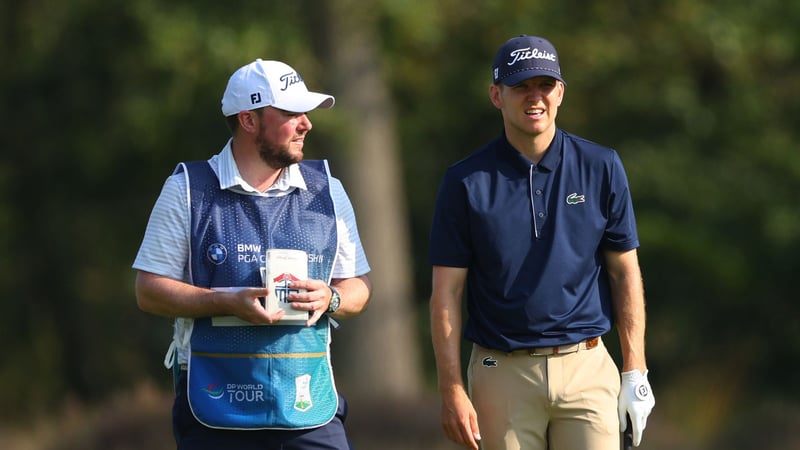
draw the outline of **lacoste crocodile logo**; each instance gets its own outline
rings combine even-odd
[[[483,358],[482,363],[483,366],[488,367],[497,367],[498,363],[495,359],[490,356],[486,356],[488,357]]]
[[[570,205],[573,205],[586,202],[585,201],[585,196],[583,195],[579,195],[576,193],[571,193],[573,194],[569,194],[566,198],[566,203]]]

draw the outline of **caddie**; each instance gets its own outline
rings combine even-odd
[[[174,336],[164,363],[175,371],[176,395],[173,410],[173,427],[178,450],[233,449],[271,450],[350,449],[344,426],[348,406],[336,388],[330,361],[331,323],[362,313],[370,298],[369,266],[359,237],[353,208],[340,180],[332,176],[327,161],[304,160],[304,141],[312,127],[308,112],[334,106],[333,96],[309,91],[299,73],[283,62],[257,59],[233,72],[222,97],[222,111],[232,136],[219,152],[206,161],[181,162],[164,185],[152,211],[133,269],[137,269],[136,297],[142,311],[175,319]],[[299,312],[300,322],[285,320]],[[278,301],[277,310],[266,306]]]

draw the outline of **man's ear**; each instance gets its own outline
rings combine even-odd
[[[502,109],[501,87],[497,84],[491,84],[489,87],[489,96],[490,100],[494,106],[498,109]]]
[[[258,130],[257,115],[255,111],[240,111],[237,116],[239,122],[240,128],[250,133],[254,133]]]

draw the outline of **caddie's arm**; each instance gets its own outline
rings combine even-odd
[[[258,298],[267,296],[269,291],[265,288],[249,288],[234,292],[220,292],[209,289],[197,287],[175,279],[144,271],[138,271],[135,284],[137,303],[140,309],[146,312],[161,316],[191,318],[233,315],[251,323],[257,324],[276,323],[284,313],[280,311],[274,314],[268,314]]]
[[[358,315],[366,309],[371,297],[372,287],[371,283],[367,275],[363,275],[356,277],[331,280],[331,285],[339,292],[341,299],[340,305],[336,312],[332,314],[333,317],[344,319]]]
[[[292,287],[305,291],[292,293],[287,297],[294,309],[309,311],[311,315],[306,325],[311,326],[317,322],[325,312],[336,319],[346,319],[357,315],[365,310],[371,297],[372,285],[367,275],[355,276],[357,277],[333,279],[330,286],[323,281],[314,279],[294,281]],[[335,310],[329,310],[335,290],[339,297]]]

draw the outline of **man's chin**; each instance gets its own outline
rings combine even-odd
[[[276,149],[270,150],[262,147],[260,154],[262,160],[268,165],[273,168],[278,169],[300,162],[304,156],[302,149],[302,145],[298,146],[290,144],[289,146],[282,149]]]
[[[304,156],[304,154],[302,150],[296,150],[291,152],[287,159],[290,163],[290,164],[297,163],[298,163],[303,160]]]

